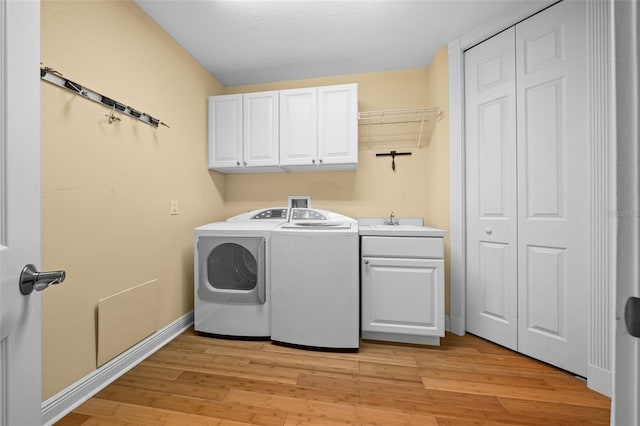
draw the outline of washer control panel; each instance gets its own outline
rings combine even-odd
[[[271,209],[263,210],[251,217],[252,220],[267,219],[287,219],[287,213],[288,209],[284,208],[277,209]]]

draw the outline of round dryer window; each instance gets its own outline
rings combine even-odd
[[[198,245],[198,295],[201,299],[219,303],[265,304],[265,237],[237,237],[215,236],[204,236],[199,238]]]
[[[257,260],[246,248],[234,243],[228,243],[216,246],[210,254],[207,262],[208,278],[209,284],[215,288],[219,289],[244,290],[250,290],[256,288],[257,284]]]

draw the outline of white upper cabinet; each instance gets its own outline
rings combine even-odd
[[[315,165],[317,158],[317,144],[318,140],[317,127],[317,88],[306,88],[302,89],[280,90],[280,166],[303,165],[308,166]]]
[[[358,156],[358,105],[357,84],[341,85],[280,91],[280,165],[287,170],[296,171],[354,170],[357,166]]]
[[[242,95],[225,95],[209,97],[209,115],[208,120],[209,124],[208,135],[209,144],[208,165],[210,169],[228,168],[239,166],[243,160],[242,139]]]
[[[252,167],[257,166],[278,166],[279,162],[279,142],[278,119],[279,112],[278,105],[278,91],[243,94],[243,105],[244,109],[243,118],[243,132],[244,164]]]
[[[209,168],[226,173],[272,172],[277,171],[283,171],[279,167],[278,105],[278,91],[218,96],[209,97]]]
[[[226,173],[240,173],[286,171],[311,171],[356,170],[358,158],[358,101],[357,84],[339,85],[209,97],[209,168]]]
[[[357,84],[318,87],[318,160],[320,164],[336,164],[351,165],[354,170],[358,160],[358,105]]]

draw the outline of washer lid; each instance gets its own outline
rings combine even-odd
[[[289,223],[283,225],[282,228],[304,228],[306,229],[313,228],[350,229],[355,220],[337,213],[327,211],[323,210],[303,208],[292,208],[290,216]]]
[[[352,225],[351,223],[343,223],[345,222],[335,223],[328,222],[322,223],[316,223],[310,222],[306,223],[302,222],[303,223],[287,223],[282,225],[281,228],[292,229],[310,230],[317,229],[351,229]]]

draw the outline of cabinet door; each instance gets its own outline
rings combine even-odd
[[[243,165],[248,167],[263,166],[277,166],[279,162],[278,117],[278,91],[243,94],[243,144],[244,152]]]
[[[367,258],[362,259],[362,331],[368,331],[426,336],[444,336],[444,260],[428,259]]]
[[[318,87],[318,163],[323,164],[336,164],[357,163],[358,159],[358,105],[357,84],[349,84],[345,85]]]
[[[241,165],[242,157],[242,95],[225,95],[209,97],[208,138],[209,151],[208,164],[210,169],[219,168],[237,167]]]
[[[280,162],[281,166],[294,165],[312,165],[317,163],[317,89],[313,88],[280,90]]]

